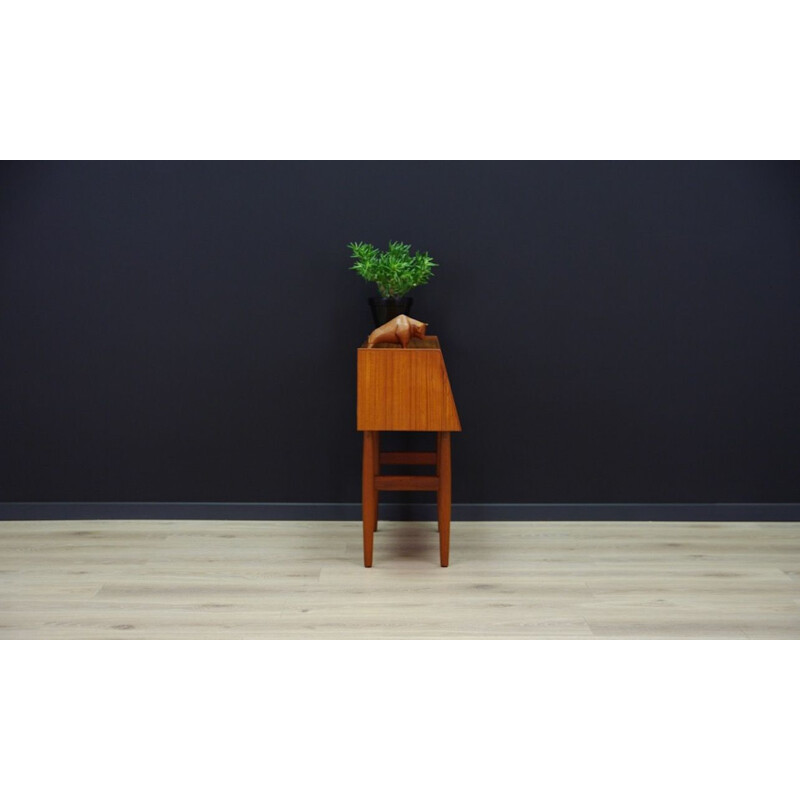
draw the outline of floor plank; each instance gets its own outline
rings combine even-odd
[[[800,523],[485,522],[452,524],[451,567],[438,566],[438,539],[434,523],[381,523],[375,538],[374,568],[362,567],[361,524],[348,522],[267,522],[247,521],[106,520],[100,521],[0,521],[0,639],[23,639],[771,639],[800,639]]]

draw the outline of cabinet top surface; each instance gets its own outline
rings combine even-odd
[[[409,341],[407,348],[403,348],[401,344],[397,343],[378,343],[369,349],[367,340],[357,349],[364,350],[433,350],[441,350],[440,344],[437,336],[426,336],[423,338],[414,338]]]

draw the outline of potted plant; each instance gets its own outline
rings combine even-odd
[[[368,298],[376,328],[400,314],[408,314],[413,298],[405,296],[414,287],[427,283],[432,274],[433,267],[438,266],[427,252],[411,254],[411,246],[400,242],[390,242],[387,251],[382,251],[370,244],[355,242],[348,244],[355,262],[351,268],[367,281],[376,283],[380,296]]]

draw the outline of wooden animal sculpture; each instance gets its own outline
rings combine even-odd
[[[406,349],[412,337],[423,338],[426,332],[427,324],[418,321],[401,314],[374,330],[368,338],[368,349],[379,343],[399,343]]]

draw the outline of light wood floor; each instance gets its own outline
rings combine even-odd
[[[90,521],[0,522],[0,639],[379,639],[678,638],[683,639],[800,638],[800,523],[652,523],[614,522],[453,523],[450,568],[439,568],[436,523],[382,523],[376,535],[374,568],[363,568],[360,523],[349,522]]]

